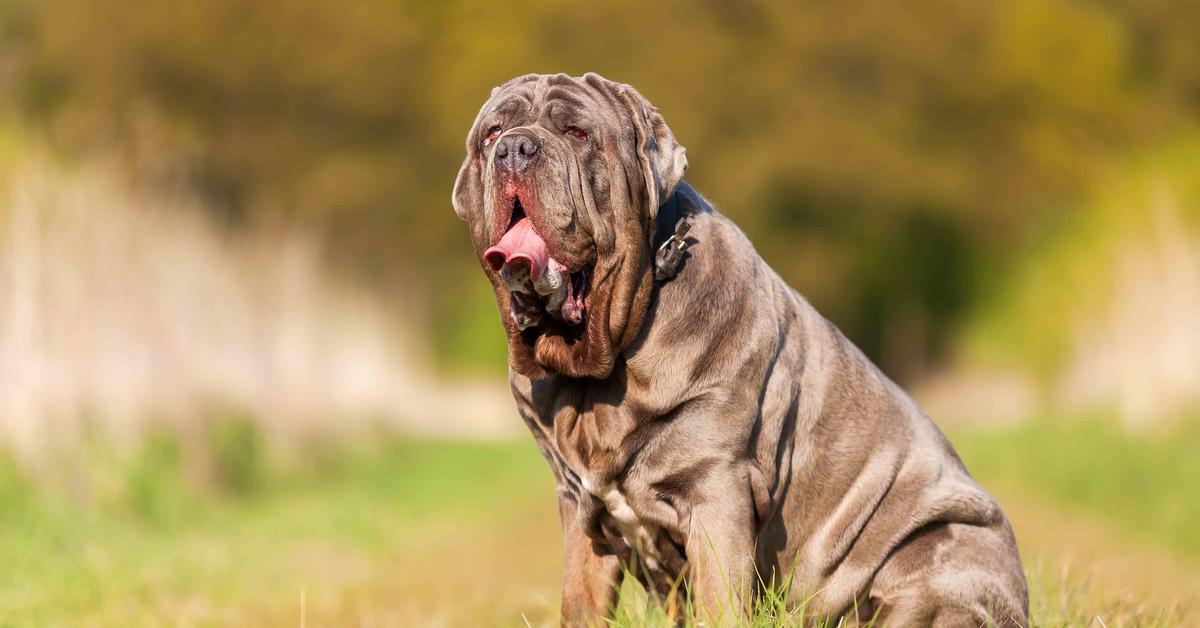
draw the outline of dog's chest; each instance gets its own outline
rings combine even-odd
[[[614,483],[596,485],[585,478],[582,483],[585,490],[598,499],[617,528],[626,544],[644,558],[651,567],[657,567],[656,563],[658,559],[657,538],[661,531],[658,526],[639,515],[629,497]]]
[[[554,394],[536,395],[554,402],[525,405],[527,422],[560,481],[559,490],[572,494],[580,527],[600,543],[610,546],[620,556],[632,551],[654,570],[662,563],[659,545],[665,535],[673,539],[679,537],[675,522],[664,516],[660,498],[642,481],[621,481],[633,469],[642,467],[620,446],[637,424],[626,416],[624,404],[582,404],[582,397],[569,394],[578,390],[572,386],[554,387]],[[518,386],[516,399],[532,402],[535,395],[532,389],[526,397]],[[596,396],[604,396],[602,391],[589,391]],[[672,554],[667,563],[675,562]]]

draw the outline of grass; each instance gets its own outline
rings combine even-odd
[[[1112,422],[1096,418],[1065,421],[1033,421],[999,432],[968,434],[954,440],[972,473],[993,487],[1029,493],[1044,500],[1071,508],[1085,515],[1099,517],[1150,543],[1200,559],[1200,483],[1188,479],[1200,478],[1200,455],[1196,455],[1200,434],[1195,426],[1186,425],[1158,433],[1132,436]]]
[[[103,503],[84,504],[60,490],[36,488],[7,464],[0,474],[0,563],[0,625],[72,625],[82,620],[99,625],[157,624],[180,621],[204,624],[257,623],[259,619],[298,617],[300,593],[304,590],[313,618],[339,608],[353,588],[390,579],[402,584],[421,571],[459,535],[483,534],[491,523],[506,531],[527,512],[529,501],[538,502],[538,512],[554,516],[549,475],[530,443],[491,445],[392,441],[331,456],[310,469],[254,480],[252,489],[196,490],[178,477],[167,445],[151,445],[137,464],[129,466],[122,494]],[[405,604],[392,603],[385,611],[422,613],[428,610],[399,590],[389,592]],[[163,471],[158,480],[146,479],[148,466]]]
[[[227,480],[198,484],[189,476],[184,447],[166,436],[151,439],[137,456],[108,466],[93,483],[109,487],[79,492],[69,483],[35,484],[6,462],[0,467],[0,626],[87,625],[296,625],[303,618],[308,625],[552,625],[558,620],[559,532],[551,476],[529,440],[494,444],[376,438],[372,443],[327,452],[285,472],[269,461],[254,437],[229,426],[214,437],[224,449],[213,477]],[[1035,620],[1044,626],[1109,625],[1174,625],[1196,588],[1194,542],[1186,525],[1196,513],[1184,506],[1196,489],[1168,481],[1185,468],[1176,455],[1184,446],[1171,439],[1126,441],[1101,425],[1036,423],[1003,432],[956,434],[955,441],[979,479],[996,492],[1014,519],[1029,573]],[[638,586],[626,583],[612,626],[695,624],[686,606],[660,606]],[[803,609],[788,608],[776,592],[740,623],[746,626],[803,625]],[[1148,535],[1138,531],[1159,513],[1176,513]],[[1146,483],[1116,480],[1131,475],[1146,476]],[[1102,547],[1099,558],[1075,552]]]

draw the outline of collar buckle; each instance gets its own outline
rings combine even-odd
[[[685,253],[689,245],[685,237],[690,228],[690,222],[684,218],[677,223],[675,231],[657,250],[655,260],[655,279],[660,281],[669,280],[676,275],[683,261]]]

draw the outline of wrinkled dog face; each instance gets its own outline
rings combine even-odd
[[[454,186],[453,203],[456,213],[468,222],[480,263],[491,282],[509,339],[511,368],[520,373],[537,378],[551,371],[574,377],[607,377],[617,354],[633,340],[640,328],[651,293],[654,222],[658,207],[670,197],[686,169],[687,159],[660,115],[633,88],[590,74],[577,78],[561,75],[523,75],[493,90],[467,136],[467,155]]]

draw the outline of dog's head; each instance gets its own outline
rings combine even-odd
[[[635,89],[591,73],[579,78],[562,75],[524,75],[495,88],[467,134],[466,156],[454,186],[452,201],[457,216],[468,221],[479,261],[492,284],[509,341],[510,367],[521,374],[538,378],[550,371],[573,377],[607,378],[619,353],[633,341],[641,327],[651,294],[653,277],[653,239],[658,208],[670,198],[688,166],[684,148],[678,144],[661,116]]]

